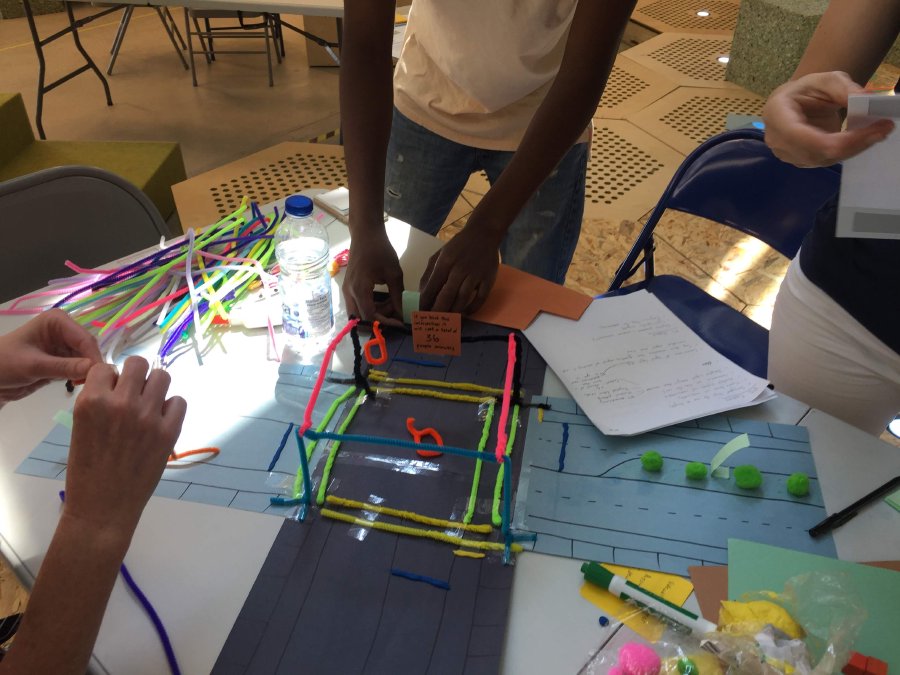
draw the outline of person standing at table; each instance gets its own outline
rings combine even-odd
[[[343,24],[340,94],[347,170],[349,175],[351,249],[343,290],[348,312],[366,319],[401,316],[402,274],[396,254],[385,233],[383,211],[435,235],[473,172],[485,170],[492,185],[459,233],[432,257],[420,282],[422,310],[472,312],[484,301],[496,278],[499,261],[562,284],[580,233],[591,121],[608,78],[622,33],[636,0],[415,0],[411,7],[405,43],[391,83],[391,49],[395,4],[392,0],[346,0]],[[372,287],[387,284],[391,301],[376,314]]]
[[[878,436],[900,409],[900,240],[841,238],[835,236],[837,197],[825,206],[789,268],[776,300],[769,343],[769,377],[776,389]],[[861,92],[900,33],[900,2],[896,0],[831,0],[791,80],[772,92],[763,110],[766,142],[779,158],[802,167],[826,166],[859,154],[896,131],[891,120],[880,120],[854,131],[841,131],[848,95]]]
[[[76,402],[65,484],[65,501],[60,519],[36,580],[20,626],[9,651],[0,661],[0,674],[25,673],[81,674],[85,673],[112,587],[142,512],[163,471],[179,435],[186,410],[186,402],[178,396],[166,397],[171,378],[162,370],[148,371],[148,363],[140,357],[127,358],[120,374],[114,366],[103,363],[95,339],[61,310],[50,310],[0,338],[0,405],[23,398],[54,379],[86,380]]]

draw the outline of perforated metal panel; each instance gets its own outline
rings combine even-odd
[[[671,81],[621,54],[617,58],[608,80],[602,97],[594,117],[599,118],[625,119],[631,115],[674,89],[676,85]]]
[[[649,210],[656,201],[675,169],[683,157],[663,143],[626,121],[609,119],[595,119],[593,136],[585,186],[585,218],[602,218],[616,220],[636,220]]]
[[[586,201],[596,204],[610,205],[624,196],[665,166],[659,161],[607,127],[598,125],[594,132],[591,157],[586,184]]]
[[[648,82],[628,72],[619,66],[614,64],[600,103],[600,109],[610,109],[621,105],[628,100],[644,91],[650,86]]]
[[[230,214],[240,205],[241,198],[245,195],[261,204],[270,202],[311,187],[336,187],[347,184],[347,176],[343,157],[319,153],[297,152],[243,173],[228,181],[212,185],[208,189],[220,218]]]
[[[748,115],[759,115],[762,108],[762,101],[743,98],[723,96],[713,98],[705,96],[694,96],[661,117],[661,121],[698,144],[715,134],[725,130],[725,121],[729,113]]]
[[[172,187],[182,228],[203,228],[238,209],[243,195],[261,204],[272,202],[309,188],[332,188],[347,184],[347,180],[342,147],[328,144],[287,141],[257,152],[243,158],[195,176]]]
[[[726,0],[655,0],[647,3],[641,3],[632,14],[632,20],[645,25],[660,32],[669,32],[673,31],[706,33],[715,32],[729,33],[734,31],[738,15],[739,3]]]
[[[728,55],[731,45],[731,39],[713,39],[697,37],[686,37],[677,39],[649,53],[650,57],[680,73],[697,80],[724,80],[726,64],[718,61],[719,56]]]
[[[635,115],[630,120],[642,129],[665,141],[668,145],[685,154],[689,153],[703,140],[724,130],[727,114],[758,115],[761,111],[764,100],[755,94],[738,89],[728,90],[704,88],[681,87]]]
[[[726,36],[714,36],[677,33],[665,33],[657,36],[622,53],[643,66],[669,79],[679,86],[738,88],[735,84],[725,81],[726,64],[718,60],[729,54],[731,47],[731,38]]]

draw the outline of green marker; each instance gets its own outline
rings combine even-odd
[[[717,631],[717,625],[656,595],[611,572],[597,563],[585,562],[581,567],[585,580],[607,590],[614,596],[642,607],[668,622],[687,628],[696,635],[700,636]]]

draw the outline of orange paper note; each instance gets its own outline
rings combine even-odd
[[[541,311],[577,321],[591,303],[592,298],[579,292],[540,278],[501,263],[495,283],[485,303],[468,318],[487,323],[520,330],[526,329]]]
[[[412,315],[413,348],[416,353],[458,356],[461,351],[461,317],[460,313],[414,311]]]

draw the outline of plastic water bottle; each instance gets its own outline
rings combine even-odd
[[[331,280],[327,267],[329,256],[329,240],[325,228],[311,216],[313,205],[308,196],[294,195],[285,200],[286,215],[275,234],[276,247],[275,252],[280,267],[279,288],[282,301],[283,318],[282,325],[288,346],[295,352],[305,357],[312,356],[324,347],[334,326]]]

